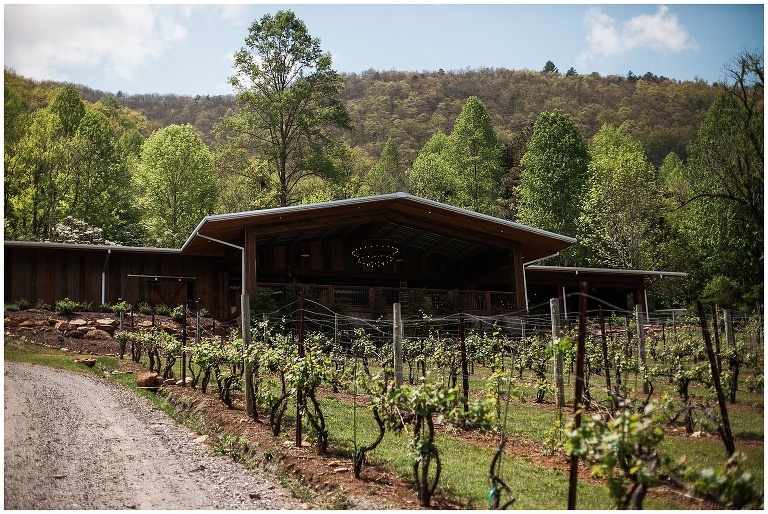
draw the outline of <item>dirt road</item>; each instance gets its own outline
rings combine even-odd
[[[4,508],[10,509],[297,509],[303,506],[278,484],[258,472],[244,469],[227,457],[213,457],[205,444],[195,440],[198,436],[176,423],[146,400],[115,384],[91,376],[20,363],[4,362],[4,486]]]

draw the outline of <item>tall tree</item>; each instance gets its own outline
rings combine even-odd
[[[66,181],[62,169],[65,165],[65,147],[66,141],[63,128],[59,117],[49,109],[36,110],[31,116],[30,125],[16,145],[15,154],[7,160],[4,179],[6,203],[5,208],[5,236],[10,239],[33,240],[49,239],[57,220],[57,210]]]
[[[51,111],[57,115],[61,122],[65,137],[72,137],[78,129],[81,120],[85,115],[85,106],[78,90],[72,85],[68,84],[62,88],[55,97],[50,107]]]
[[[531,137],[521,163],[523,170],[520,177],[520,184],[516,190],[518,209],[518,221],[524,224],[568,236],[574,237],[578,232],[577,222],[582,211],[582,205],[588,177],[589,153],[580,133],[570,115],[560,110],[540,114],[535,123]],[[574,263],[575,251],[570,249],[563,252],[564,257],[561,262]]]
[[[372,167],[366,177],[366,182],[368,186],[373,194],[381,194],[392,193],[405,190],[406,186],[405,170],[401,163],[399,154],[394,139],[390,137],[385,145],[378,162]]]
[[[415,195],[440,202],[455,205],[462,185],[455,168],[451,167],[446,157],[449,144],[449,137],[442,132],[436,132],[424,146],[415,159],[411,169],[409,190]]]
[[[479,212],[490,214],[499,191],[501,175],[501,150],[490,118],[482,102],[477,97],[473,96],[468,99],[456,121],[450,139],[450,160],[463,186],[459,197],[460,206]]]
[[[213,164],[213,157],[199,136],[190,125],[171,125],[154,133],[144,142],[137,171],[133,178],[143,216],[142,222],[146,229],[150,244],[163,247],[180,247],[203,217],[214,212],[216,203],[217,187]]]
[[[705,285],[711,292],[724,284],[734,287],[738,296],[748,303],[762,300],[764,276],[764,117],[763,113],[764,101],[763,66],[762,54],[744,53],[729,67],[731,80],[717,97],[700,128],[696,138],[688,147],[689,159],[676,183],[679,206],[686,216],[676,218],[688,235],[701,250]]]
[[[296,188],[305,177],[314,175],[324,178],[332,177],[336,171],[327,155],[328,151],[339,144],[336,135],[337,129],[350,127],[348,113],[337,97],[343,86],[343,78],[332,69],[330,54],[321,52],[319,40],[310,36],[304,23],[291,11],[279,11],[273,16],[268,14],[252,24],[245,40],[246,47],[236,52],[234,61],[235,75],[229,79],[235,90],[240,111],[221,120],[220,130],[228,134],[230,144],[243,147],[268,164],[270,171],[279,187],[278,196],[280,205],[288,205],[296,201]]]
[[[655,169],[646,159],[641,144],[630,136],[626,130],[606,124],[595,137],[590,146],[589,181],[583,213],[580,218],[581,232],[579,239],[589,252],[588,261],[590,265],[631,269],[653,269],[660,263],[656,251],[660,238],[660,223],[663,205],[660,198]]]

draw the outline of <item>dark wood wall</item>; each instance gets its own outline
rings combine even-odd
[[[4,299],[6,303],[24,298],[33,306],[40,300],[52,306],[58,301],[67,298],[79,302],[89,302],[94,310],[102,303],[102,272],[106,269],[105,286],[105,302],[113,304],[121,298],[129,303],[144,302],[151,304],[163,303],[171,307],[190,301],[200,300],[200,306],[205,308],[214,316],[221,319],[236,315],[239,304],[240,260],[228,255],[224,257],[199,257],[174,254],[114,251],[110,255],[105,251],[66,249],[5,247],[5,264]],[[128,275],[142,275],[184,277],[180,280],[161,278],[153,280]],[[238,282],[230,288],[230,278],[233,274]]]

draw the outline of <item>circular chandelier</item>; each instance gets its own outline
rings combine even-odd
[[[393,262],[398,252],[397,247],[385,240],[371,240],[369,241],[364,241],[355,248],[352,253],[359,263],[369,267],[381,267]]]

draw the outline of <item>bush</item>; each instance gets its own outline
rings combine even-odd
[[[55,309],[58,315],[69,315],[80,310],[80,304],[69,299],[70,298],[64,298],[66,299],[56,302]]]
[[[51,310],[51,306],[49,304],[45,303],[43,299],[38,299],[35,309],[49,311]]]
[[[16,312],[20,310],[20,308],[18,304],[13,303],[11,304],[5,304],[4,306],[4,310],[10,312]]]
[[[26,299],[22,298],[20,298],[14,302],[19,308],[20,310],[24,310],[28,309],[29,305],[29,303]]]
[[[103,313],[108,313],[113,312],[112,310],[112,306],[108,303],[101,303],[98,308],[98,312]]]
[[[137,309],[138,313],[143,314],[151,314],[152,310],[150,306],[145,302],[139,302],[137,305]]]
[[[170,313],[171,318],[175,321],[177,322],[181,322],[184,318],[185,314],[185,307],[182,305],[178,305],[180,306],[175,307]]]
[[[115,313],[116,314],[125,314],[129,309],[127,302],[123,301],[112,306],[111,311]]]
[[[162,303],[155,306],[155,314],[167,316],[171,315],[171,311],[170,307]]]

